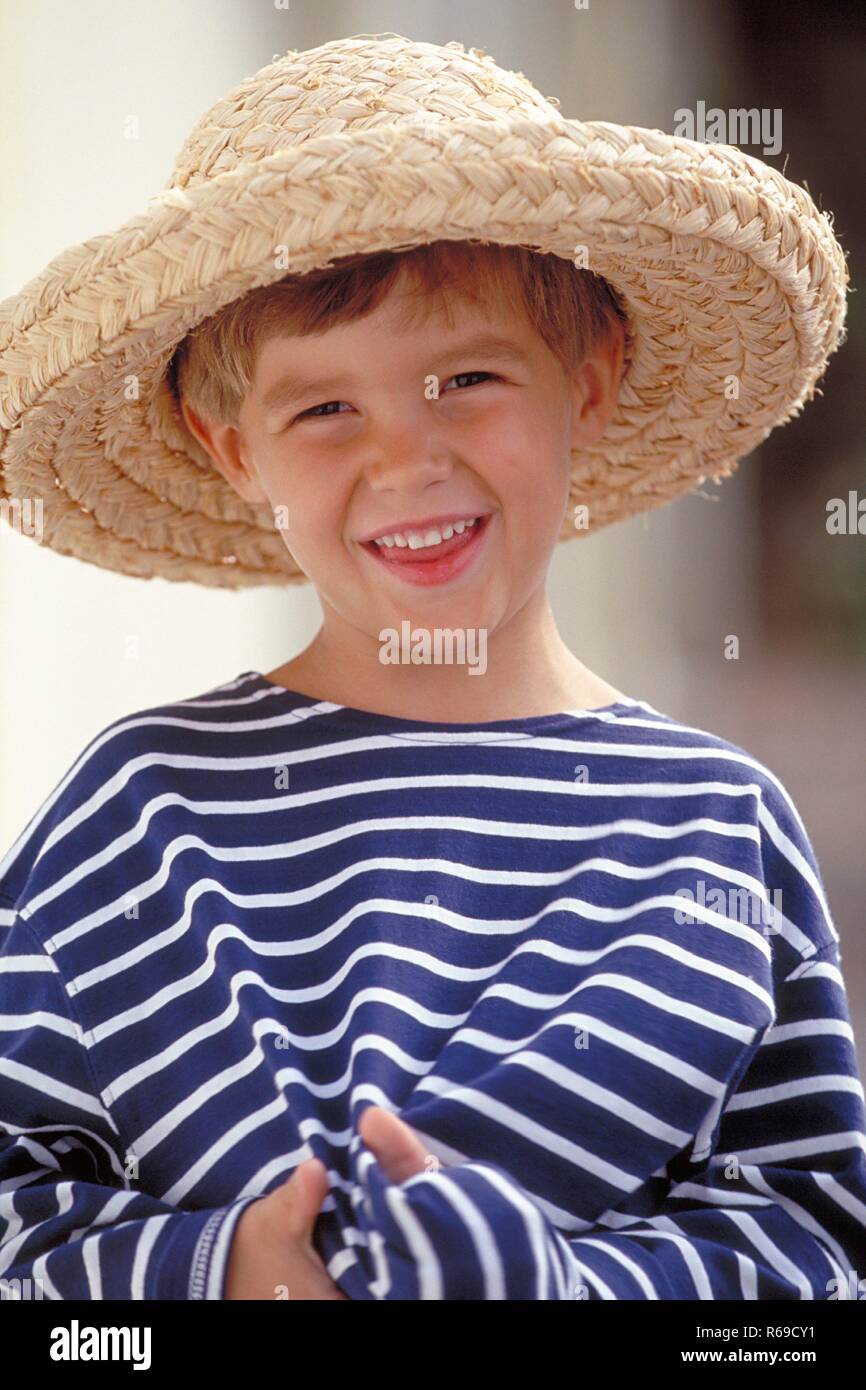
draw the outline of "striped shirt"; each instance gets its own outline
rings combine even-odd
[[[812,846],[791,797],[773,773],[742,749],[629,698],[603,709],[460,725],[391,717],[313,699],[248,672],[199,696],[123,716],[91,740],[0,863],[0,1281],[33,1280],[34,1296],[65,1299],[221,1299],[230,1244],[240,1214],[314,1154],[328,1169],[330,1189],[314,1228],[314,1246],[349,1299],[820,1299],[855,1296],[866,1271],[866,1112],[835,931]],[[428,1151],[426,1170],[400,1184],[389,1182],[357,1128],[367,1104],[391,1108],[416,1130]]]

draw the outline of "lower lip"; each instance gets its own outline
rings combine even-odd
[[[434,585],[448,582],[465,571],[484,546],[492,514],[488,514],[468,533],[464,532],[459,545],[441,557],[432,552],[430,559],[400,560],[392,557],[397,547],[378,547],[373,543],[365,544],[364,548],[379,565],[400,578],[417,585]]]

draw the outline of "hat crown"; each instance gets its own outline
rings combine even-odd
[[[501,69],[485,51],[453,41],[441,46],[392,34],[342,38],[302,52],[291,51],[247,79],[203,114],[184,142],[166,188],[192,188],[242,165],[246,167],[283,149],[299,147],[312,137],[336,136],[390,124],[435,123],[464,119],[493,120],[508,116],[551,122],[559,118],[556,98],[545,99],[523,74]]]

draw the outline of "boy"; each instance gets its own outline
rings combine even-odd
[[[473,191],[482,188],[492,230],[529,189],[544,221],[560,216],[543,180],[594,179],[583,226],[605,188],[607,214],[591,248],[604,277],[552,249],[527,250],[516,236],[428,235],[339,256],[227,292],[172,289],[169,330],[134,276],[138,337],[106,324],[79,370],[117,431],[150,428],[150,456],[134,480],[139,491],[165,489],[162,512],[111,507],[48,535],[98,563],[215,583],[274,572],[278,545],[321,598],[324,625],[306,651],[268,675],[253,670],[201,695],[120,719],[94,739],[0,864],[3,1006],[0,1278],[34,1279],[54,1298],[551,1299],[773,1299],[850,1297],[866,1271],[866,1119],[835,930],[808,835],[782,783],[746,752],[608,686],[564,648],[543,590],[552,550],[579,495],[595,525],[661,502],[696,481],[699,465],[784,418],[835,342],[843,277],[824,222],[801,203],[826,302],[728,251],[716,291],[734,329],[748,283],[791,295],[800,339],[783,388],[758,354],[704,353],[705,325],[671,327],[657,223],[610,236],[633,184],[672,177],[690,144],[643,131],[618,169],[581,136],[586,161],[566,169],[562,148],[573,133],[526,83],[477,56],[393,38],[331,43],[248,80],[229,105],[284,142],[252,172],[238,153],[251,127],[216,107],[189,139],[159,231],[231,241],[214,203],[257,219],[288,178],[312,246],[360,169],[371,201],[352,204],[356,223],[385,216],[375,198],[396,179],[406,208],[442,231],[435,195],[451,196],[470,229]],[[484,680],[457,663],[431,660],[418,634],[484,634]],[[740,367],[746,414],[721,391],[696,422],[685,409],[709,371]],[[692,211],[689,226],[713,231],[685,265],[686,232],[671,234],[683,285],[700,265],[706,286],[721,230]],[[374,115],[428,81],[423,127],[378,124]],[[351,149],[331,127],[308,139],[310,95],[339,121],[366,114]],[[143,402],[125,414],[115,388],[132,361],[146,378],[145,352],[156,362]],[[106,432],[90,463],[130,482],[137,468]],[[99,251],[98,274],[156,236],[139,228]],[[21,431],[49,428],[20,380]],[[458,93],[469,112],[461,123],[429,123]],[[744,162],[735,201],[748,203],[756,161]],[[546,161],[530,162],[516,138],[544,143]],[[683,211],[689,180],[661,199]],[[423,156],[428,139],[450,152],[438,165]],[[165,520],[182,499],[197,523]],[[462,140],[498,151],[469,158]],[[275,536],[250,534],[268,514]],[[249,115],[267,97],[268,121]]]

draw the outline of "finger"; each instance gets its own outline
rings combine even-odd
[[[329,1191],[329,1180],[326,1167],[318,1158],[303,1161],[276,1191],[280,1194],[287,1231],[300,1238],[309,1239],[322,1204]]]
[[[430,1156],[427,1147],[409,1126],[397,1116],[381,1107],[368,1106],[359,1120],[359,1133],[366,1144],[372,1150],[389,1181],[399,1184],[416,1174],[428,1170]]]

